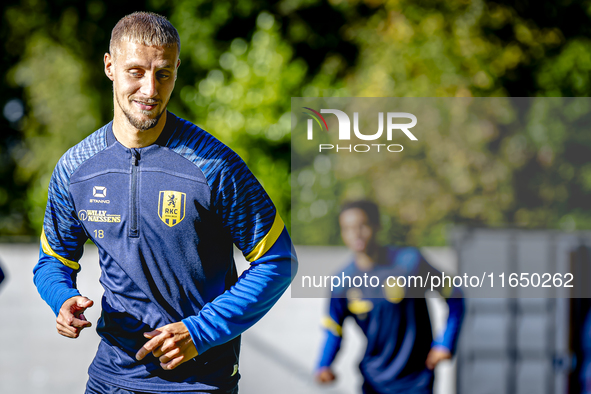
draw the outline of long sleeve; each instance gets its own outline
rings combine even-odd
[[[43,230],[41,236],[39,259],[33,271],[34,275],[34,282],[41,296],[49,305],[57,316],[63,302],[72,297],[80,294],[76,288],[76,275],[80,268],[78,262],[83,252],[83,246],[86,241],[87,237],[77,216],[68,191],[70,169],[67,161],[68,153],[59,161],[54,171],[49,185],[47,205],[44,220]]]
[[[297,268],[297,259],[289,236],[285,227],[280,236],[270,249],[261,257],[252,263],[250,268],[241,275],[235,285],[211,302],[205,305],[198,315],[189,317],[183,320],[189,331],[199,355],[210,348],[224,343],[236,337],[260,320],[277,301],[288,287]]]
[[[463,298],[449,298],[446,300],[449,307],[449,312],[445,330],[437,336],[433,343],[433,346],[442,346],[449,350],[452,354],[455,353],[462,323],[463,321],[465,307]]]
[[[345,319],[349,314],[346,304],[347,300],[344,298],[331,298],[329,306],[329,314],[323,319],[322,323],[325,333],[325,338],[321,350],[320,358],[318,364],[318,368],[327,367],[331,365],[340,349],[342,341],[342,326]]]
[[[50,254],[46,253],[41,245],[39,255],[39,260],[33,271],[34,273],[34,282],[40,295],[46,302],[57,316],[62,305],[67,299],[80,294],[75,285],[77,270],[71,268],[62,263],[59,259]],[[43,232],[41,244],[44,243],[45,234]]]
[[[191,335],[199,354],[213,347],[224,343],[236,337],[257,322],[273,306],[290,284],[297,267],[297,258],[288,233],[271,199],[240,157],[232,150],[202,133],[195,133],[189,150],[182,146],[181,153],[190,152],[189,158],[203,171],[211,191],[211,211],[216,214],[236,247],[240,249],[251,267],[245,271],[233,286],[204,306],[197,315],[188,317],[183,320]]]

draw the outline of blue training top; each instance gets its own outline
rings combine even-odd
[[[429,352],[434,345],[442,347],[454,353],[464,312],[464,305],[461,290],[451,287],[441,287],[437,289],[447,300],[449,311],[446,330],[433,341],[432,330],[424,290],[420,289],[412,295],[410,287],[387,286],[390,277],[400,277],[442,275],[428,263],[416,248],[387,247],[385,264],[376,266],[369,271],[362,271],[352,262],[338,276],[349,280],[344,280],[345,285],[333,290],[329,308],[329,315],[322,320],[326,331],[326,338],[318,368],[330,366],[335,358],[342,341],[342,326],[345,319],[351,315],[367,337],[367,348],[359,366],[362,375],[369,386],[378,393],[431,393],[433,384],[433,371],[429,370],[425,364]],[[353,278],[361,278],[365,275],[377,277],[369,287],[359,286],[361,280],[356,282]]]
[[[62,304],[69,298],[80,294],[76,288],[76,277],[84,244],[89,238],[98,246],[101,270],[100,282],[103,286],[102,313],[96,329],[102,340],[89,372],[92,377],[122,388],[151,392],[173,392],[228,391],[237,386],[240,334],[259,320],[273,305],[289,285],[297,262],[290,238],[272,202],[245,164],[233,151],[202,129],[168,112],[165,127],[155,144],[139,149],[129,149],[117,142],[109,123],[66,152],[59,161],[51,178],[42,236],[39,261],[34,270],[34,281],[40,294],[57,315]],[[199,355],[171,371],[164,371],[151,353],[138,362],[134,355],[147,342],[142,333],[179,320],[187,326]],[[232,243],[241,250],[251,265],[238,279],[234,263]]]

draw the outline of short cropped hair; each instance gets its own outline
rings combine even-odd
[[[174,26],[163,16],[150,12],[145,12],[135,12],[122,18],[115,26],[112,31],[109,50],[112,55],[116,55],[115,51],[118,50],[119,43],[124,42],[130,42],[150,46],[167,46],[171,47],[176,45],[177,53],[180,53],[180,38],[178,33]]]
[[[378,206],[374,202],[367,200],[357,200],[343,203],[341,207],[339,215],[346,211],[350,209],[360,209],[365,212],[368,218],[370,224],[379,227],[380,225],[380,215]]]

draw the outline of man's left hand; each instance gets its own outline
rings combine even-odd
[[[175,368],[179,365],[197,356],[198,354],[188,330],[183,322],[177,322],[160,327],[151,332],[144,333],[144,336],[150,340],[137,352],[136,359],[141,360],[148,354],[152,352],[155,357],[159,359],[161,367],[167,370],[171,370]]]
[[[433,370],[437,365],[437,364],[443,360],[451,359],[452,357],[451,353],[448,349],[441,347],[434,347],[429,352],[425,363],[428,369]]]

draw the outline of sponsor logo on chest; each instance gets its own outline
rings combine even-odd
[[[95,222],[112,223],[121,223],[121,215],[108,214],[106,210],[81,210],[78,212],[78,216],[81,221]]]
[[[93,189],[93,197],[96,197],[89,200],[90,203],[94,203],[109,204],[111,200],[105,199],[103,199],[107,197],[107,188],[104,186],[94,186]]]

